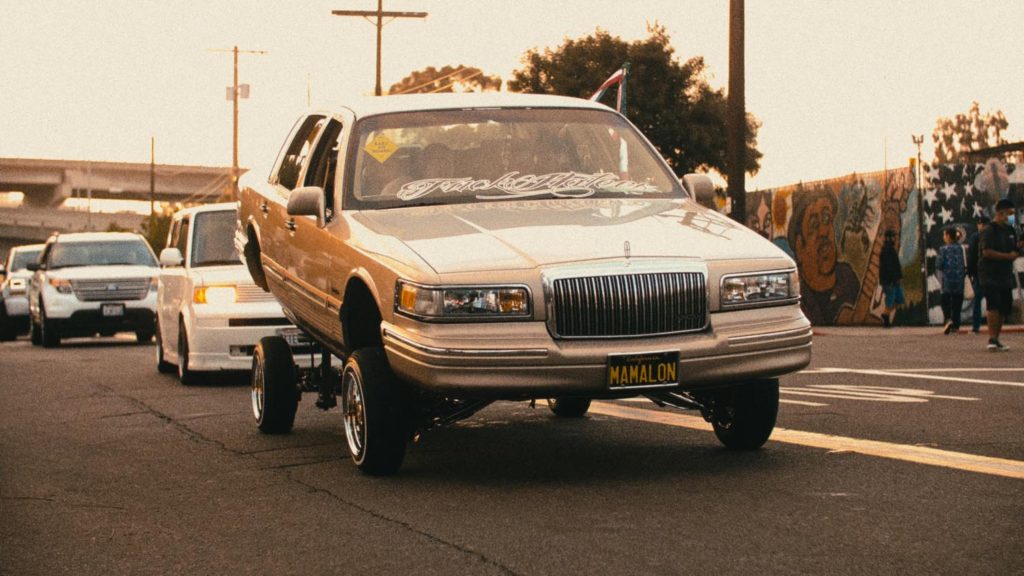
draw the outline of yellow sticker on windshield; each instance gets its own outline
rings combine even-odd
[[[375,137],[368,142],[364,148],[365,151],[379,162],[384,163],[397,150],[398,146],[389,138],[383,133],[378,133]]]

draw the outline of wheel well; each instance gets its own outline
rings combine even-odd
[[[352,278],[346,288],[344,302],[340,314],[344,344],[349,351],[353,351],[367,347],[377,347],[382,346],[380,327],[382,318],[376,302],[368,287],[360,280]]]
[[[255,284],[264,290],[269,292],[269,288],[260,258],[260,251],[259,241],[254,228],[251,224],[247,228],[247,241],[244,247],[244,255],[248,270]]]

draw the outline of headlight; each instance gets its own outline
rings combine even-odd
[[[52,287],[56,289],[58,293],[65,294],[71,294],[73,290],[70,280],[64,279],[49,278],[49,283]]]
[[[401,282],[397,284],[395,311],[412,316],[437,319],[512,318],[530,316],[529,291],[524,287],[427,287]]]
[[[149,289],[152,293],[158,291],[159,283],[159,277],[151,277],[149,283]]]
[[[767,305],[794,299],[799,296],[799,285],[796,271],[786,271],[737,276],[728,276],[723,279],[721,285],[721,303],[723,307]]]
[[[199,287],[194,290],[193,301],[198,304],[209,304],[215,306],[219,306],[233,304],[237,301],[235,286],[207,286],[205,287]]]

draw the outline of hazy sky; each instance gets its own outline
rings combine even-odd
[[[375,28],[363,19],[331,16],[331,9],[376,9],[374,0],[232,1],[125,0],[105,1],[0,0],[0,156],[148,162],[150,137],[156,137],[157,162],[228,166],[231,162],[231,105],[224,93],[231,80],[231,55],[207,50],[239,47],[268,51],[263,55],[242,55],[239,82],[252,84],[252,96],[241,104],[240,164],[264,172],[276,155],[285,134],[311,97],[314,106],[343,101],[352,95],[373,93]],[[924,159],[932,158],[931,133],[937,118],[967,111],[972,100],[980,101],[982,111],[1003,110],[1009,121],[1008,140],[1024,140],[1024,58],[1018,38],[1024,21],[1024,1],[750,0],[746,1],[747,109],[763,121],[758,147],[764,154],[761,171],[747,186],[763,188],[842,175],[902,165],[917,152],[910,134],[925,134]],[[385,10],[429,11],[426,20],[396,20],[384,28],[383,83],[385,88],[417,68],[465,64],[508,79],[527,49],[552,47],[600,28],[629,41],[644,38],[649,21],[665,24],[679,59],[703,55],[714,87],[725,86],[728,76],[728,0],[575,1],[529,0],[385,0]]]

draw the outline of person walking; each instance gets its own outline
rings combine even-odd
[[[1015,230],[1010,221],[1015,211],[1014,203],[1007,199],[1002,199],[997,202],[992,222],[979,234],[979,276],[986,301],[989,336],[987,347],[990,351],[1005,351],[1010,349],[1000,342],[1001,329],[1004,321],[1010,314],[1012,307],[1012,293],[1015,281],[1013,275],[1013,263],[1019,255],[1020,248]]]
[[[895,246],[896,235],[894,230],[886,230],[884,237],[884,243],[880,254],[879,269],[879,280],[884,294],[885,308],[882,317],[883,326],[888,329],[893,324],[895,308],[905,303],[905,296],[901,285],[902,275],[902,267],[899,260],[899,256]]]
[[[936,269],[942,272],[941,295],[941,303],[944,319],[944,334],[948,335],[958,333],[960,327],[961,313],[964,297],[964,282],[966,275],[965,250],[958,241],[959,234],[957,228],[949,227],[943,231],[945,245],[940,248],[936,261]]]
[[[982,312],[982,306],[983,294],[978,271],[979,253],[979,239],[981,231],[988,225],[989,219],[983,215],[976,219],[976,230],[968,236],[967,249],[967,274],[974,292],[974,297],[972,301],[972,333],[976,334],[980,333],[980,328],[983,317]]]

